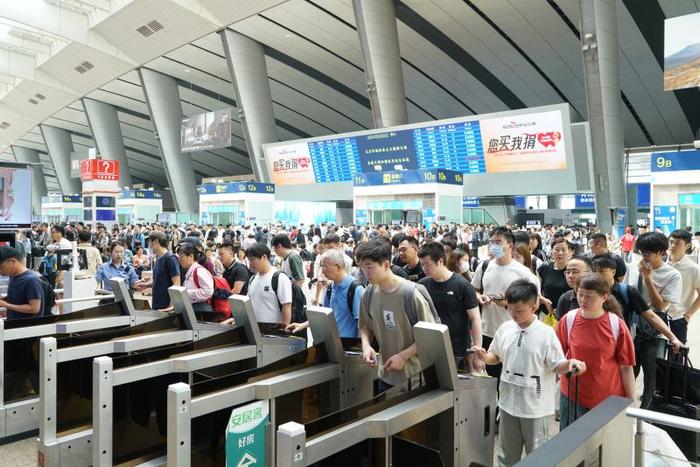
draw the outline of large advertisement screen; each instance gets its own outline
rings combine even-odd
[[[695,88],[700,86],[700,33],[700,12],[688,15],[665,19],[664,46],[664,91],[687,88]]]
[[[31,226],[32,216],[32,168],[18,167],[6,167],[0,167],[0,229],[27,228]]]
[[[567,144],[569,117],[560,107],[530,113],[499,113],[406,125],[397,127],[263,145],[272,180],[277,185],[287,185],[351,181],[355,175],[363,173],[443,169],[468,175],[559,170],[567,170]]]
[[[231,107],[219,110],[193,115],[189,117],[183,118],[181,128],[181,150],[184,152],[190,152],[210,149],[227,147],[231,145]]]

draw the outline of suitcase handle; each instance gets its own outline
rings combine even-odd
[[[571,402],[572,391],[571,393],[571,383],[574,376],[576,380],[575,387],[574,410],[574,416],[573,421],[570,415],[570,403],[567,407],[567,420],[569,425],[578,419],[578,414],[579,385],[578,368],[575,366],[572,370],[567,372],[566,376],[568,379],[568,397]]]
[[[679,352],[683,358],[683,385],[682,400],[685,404],[687,400],[687,382],[689,367],[692,368],[692,364],[689,358],[689,346],[682,346]],[[672,350],[673,346],[667,341],[665,342],[666,358],[667,362],[665,376],[664,399],[667,404],[670,400],[670,375]]]

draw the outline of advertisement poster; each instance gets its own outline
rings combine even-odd
[[[700,28],[700,12],[692,14],[666,19],[664,23],[664,90],[668,91],[686,88],[697,88],[700,84],[700,36],[698,32]]]
[[[677,207],[672,205],[660,205],[658,206],[654,206],[653,217],[653,223],[654,229],[660,229],[667,237],[671,232],[677,228]]]
[[[484,154],[487,173],[552,170],[563,170],[567,168],[562,115],[560,111],[551,111],[532,114],[515,115],[499,118],[485,119],[480,122],[482,142],[485,150]]]
[[[307,143],[297,143],[280,146],[273,146],[265,147],[264,150],[272,182],[276,185],[312,184],[316,183],[313,164],[309,152]]]
[[[183,118],[181,126],[181,148],[182,152],[190,152],[216,148],[221,148],[231,146],[231,107],[219,110],[193,115],[189,117]]]
[[[0,170],[0,229],[30,227],[32,218],[32,168],[2,167]]]

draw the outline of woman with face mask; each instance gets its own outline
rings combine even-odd
[[[447,262],[447,268],[456,274],[462,275],[467,280],[471,281],[472,273],[472,259],[470,253],[458,247],[457,249],[453,250]]]

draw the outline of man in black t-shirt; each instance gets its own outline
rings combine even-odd
[[[592,256],[592,260],[601,257],[608,257],[615,261],[616,267],[615,277],[616,281],[621,282],[623,281],[627,271],[626,265],[623,259],[618,255],[614,254],[608,250],[607,239],[605,235],[601,233],[597,233],[592,235],[591,235],[589,243],[590,249]]]
[[[399,243],[398,251],[400,260],[404,263],[403,268],[407,274],[410,281],[417,282],[426,276],[421,266],[421,263],[418,254],[418,242],[415,237],[407,236]]]
[[[219,248],[219,258],[224,268],[222,276],[226,279],[233,294],[246,295],[250,276],[248,268],[242,263],[235,261],[237,253],[237,249],[230,243],[222,243]]]
[[[424,245],[418,254],[422,268],[428,276],[417,282],[426,288],[434,304],[442,323],[448,327],[455,357],[458,363],[458,368],[481,371],[485,368],[483,362],[477,359],[467,358],[466,350],[473,345],[480,345],[482,341],[481,321],[476,294],[474,289],[470,283],[460,275],[454,273],[445,267],[446,257],[444,247],[440,242],[429,242]]]

